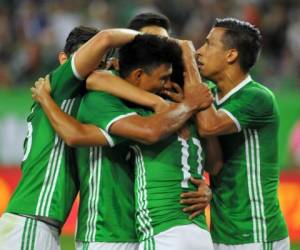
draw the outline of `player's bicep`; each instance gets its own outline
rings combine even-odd
[[[205,110],[200,112],[196,115],[196,119],[198,132],[201,137],[214,136],[216,136],[228,134],[235,133],[239,131],[239,129],[231,115],[228,115],[228,112],[220,111],[222,110],[217,111],[212,108],[207,109],[209,110]]]
[[[239,122],[233,114],[228,111],[224,109],[219,109],[218,112],[218,114],[220,122],[218,126],[217,127],[217,133],[215,134],[216,136],[229,134],[236,133],[241,131],[241,126]]]
[[[75,146],[104,146],[108,145],[112,146],[111,143],[111,139],[109,135],[103,130],[96,126],[92,124],[80,124],[77,135],[72,137],[72,141],[69,142],[70,145]]]

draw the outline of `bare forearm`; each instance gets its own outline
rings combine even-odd
[[[169,110],[157,115],[156,118],[154,118],[151,125],[156,127],[157,131],[158,138],[159,140],[168,136],[172,134],[183,126],[186,122],[194,114],[196,110],[190,107],[184,103],[180,103],[178,104],[174,104],[177,106],[174,108],[170,107]]]
[[[111,94],[120,98],[137,104],[146,107],[150,108],[153,110],[155,110],[157,106],[165,104],[162,98],[156,95],[149,92],[143,90],[129,83],[125,80],[119,77],[114,75],[108,71],[96,71],[91,75],[89,76],[86,82],[87,89],[98,91],[103,91]]]
[[[67,145],[72,146],[79,146],[102,145],[107,145],[107,141],[100,131],[96,126],[87,124],[82,124],[71,116],[63,112],[57,105],[50,96],[46,96],[40,104],[42,107],[47,117],[53,128],[60,137],[65,141]]]
[[[138,32],[126,29],[109,29],[101,31],[97,34],[81,47],[76,53],[75,62],[75,66],[78,72],[81,77],[85,77],[98,67],[102,59],[105,54],[109,49],[119,47],[129,42],[131,42],[138,33]]]
[[[116,122],[111,126],[110,131],[111,133],[119,136],[124,137],[147,144],[153,144],[166,137],[173,133],[183,126],[186,121],[196,112],[196,108],[192,107],[185,103],[181,103],[179,104],[173,104],[168,107],[164,112],[147,117],[135,116],[128,117]]]
[[[208,132],[209,129],[214,130],[214,128],[218,123],[218,115],[216,109],[215,109],[212,104],[210,107],[205,110],[201,111],[196,114],[197,123],[197,127],[200,134],[201,135],[203,136],[203,132]]]
[[[238,128],[235,123],[230,116],[229,116],[224,112],[220,110],[216,110],[212,104],[210,107],[205,110],[198,112],[196,116],[198,133],[203,137],[210,136],[216,136],[235,133],[239,132]]]
[[[195,58],[195,54],[193,49],[192,48],[192,44],[187,44],[183,46],[182,45],[183,53],[183,58],[185,70],[186,77],[192,82],[197,83],[201,83],[202,81]]]

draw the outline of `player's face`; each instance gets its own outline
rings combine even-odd
[[[169,37],[169,35],[166,29],[163,28],[158,26],[152,25],[150,26],[146,26],[140,29],[140,31],[148,34],[158,35],[160,36]]]
[[[202,76],[215,81],[218,77],[224,70],[227,64],[227,60],[226,55],[227,51],[224,47],[222,40],[223,35],[225,31],[223,28],[217,28],[212,29],[209,33],[204,44],[198,49],[196,54],[198,67]]]
[[[149,73],[143,72],[140,82],[139,87],[147,91],[155,93],[158,93],[170,79],[172,72],[172,68],[171,64],[163,64],[154,69]]]

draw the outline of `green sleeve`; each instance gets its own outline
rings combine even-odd
[[[109,130],[111,125],[116,121],[125,117],[136,114],[136,112],[128,107],[118,98],[109,94],[102,92],[97,92],[91,91],[86,94],[83,98],[78,112],[78,118],[81,122],[95,125],[99,127],[102,131],[108,140],[111,146],[118,144],[126,139],[116,136],[109,135]]]
[[[227,101],[218,109],[225,112],[235,123],[239,131],[245,128],[253,128],[251,129],[259,128],[278,119],[277,107],[275,102],[274,95],[262,89],[256,89],[245,91],[240,94],[235,96]]]
[[[74,66],[74,56],[68,59],[68,60],[53,71],[50,74],[51,90],[51,94],[54,100],[60,102],[63,100],[71,98],[78,95],[78,93],[83,89],[81,88],[85,88],[84,83],[83,84],[84,79],[80,77]]]

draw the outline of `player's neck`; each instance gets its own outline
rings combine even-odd
[[[239,70],[227,70],[229,71],[224,71],[224,72],[220,78],[217,82],[218,90],[218,94],[219,98],[222,98],[223,97],[240,83],[247,77],[247,74]]]

